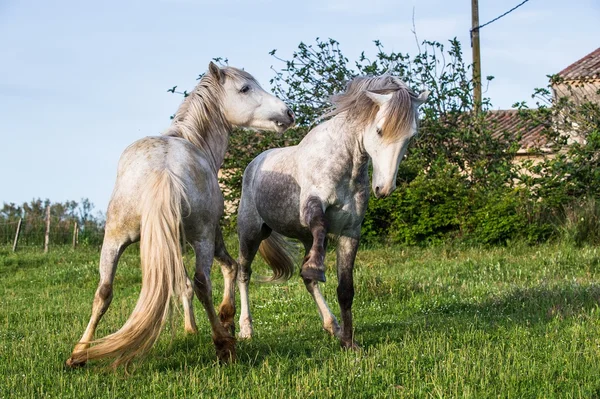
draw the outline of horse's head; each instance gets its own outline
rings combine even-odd
[[[226,120],[233,126],[253,128],[263,130],[271,130],[281,133],[294,124],[294,115],[290,108],[282,101],[273,95],[265,92],[252,75],[242,70],[230,67],[219,68],[213,61],[209,65],[209,74],[222,85],[223,90],[222,103]]]
[[[411,138],[416,134],[418,117],[417,108],[427,100],[429,92],[424,92],[417,96],[408,91],[404,86],[397,90],[391,91],[386,90],[381,92],[365,91],[366,95],[377,108],[376,114],[372,122],[367,124],[363,136],[363,144],[366,151],[372,160],[373,166],[372,188],[376,198],[387,197],[395,190],[397,173],[399,164],[405,153]]]

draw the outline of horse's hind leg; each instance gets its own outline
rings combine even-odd
[[[210,272],[215,251],[215,245],[214,236],[209,239],[204,239],[194,242],[194,246],[196,257],[196,269],[194,277],[194,289],[197,296],[203,305],[207,314],[212,330],[212,337],[216,348],[217,356],[220,361],[227,362],[235,359],[235,339],[223,326],[220,322],[219,318],[216,314],[212,298],[212,290],[210,276]]]
[[[225,246],[220,226],[218,226],[216,230],[215,243],[215,258],[219,261],[224,279],[224,285],[223,300],[219,307],[219,318],[224,328],[230,331],[231,335],[235,335],[235,327],[234,318],[236,309],[235,308],[235,284],[237,273],[237,264],[228,252]]]
[[[186,286],[185,291],[181,294],[181,298],[183,306],[184,314],[184,328],[187,333],[194,334],[198,331],[193,311],[193,302],[194,292],[193,285],[190,279],[186,277]]]
[[[125,249],[131,242],[125,239],[118,239],[111,236],[110,231],[107,231],[102,247],[99,267],[100,279],[94,298],[91,317],[83,336],[73,349],[72,356],[65,362],[69,367],[83,366],[85,362],[76,363],[73,359],[73,355],[80,352],[87,350],[94,336],[98,323],[108,308],[112,300],[113,288],[113,282],[119,258]]]

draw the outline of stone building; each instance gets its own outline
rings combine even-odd
[[[520,147],[517,153],[517,160],[534,159],[541,159],[552,155],[554,151],[547,141],[547,136],[543,133],[548,129],[553,129],[567,135],[570,141],[579,141],[583,140],[578,128],[579,124],[568,116],[554,113],[551,120],[544,120],[540,118],[526,118],[517,110],[492,110],[488,114],[492,136],[499,137],[508,131],[511,136],[519,138]],[[585,102],[600,104],[600,47],[565,68],[551,78],[552,102],[555,106],[562,98],[576,105],[580,105]],[[531,115],[535,114],[536,110],[530,110]]]
[[[590,101],[600,104],[600,47],[594,51],[565,68],[557,74],[558,78],[552,85],[554,99],[566,96],[572,98],[575,102],[580,103],[584,101]]]

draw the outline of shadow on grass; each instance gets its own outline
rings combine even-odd
[[[411,316],[397,321],[376,322],[377,318],[394,317],[384,312],[369,318],[373,322],[359,322],[355,324],[357,338],[365,350],[375,346],[386,340],[401,342],[406,333],[428,331],[436,332],[445,331],[451,327],[455,334],[465,330],[495,331],[500,327],[508,328],[517,324],[530,327],[540,326],[558,320],[568,320],[590,312],[600,304],[600,285],[591,284],[562,287],[541,287],[526,289],[516,289],[505,295],[493,296],[480,303],[470,303],[459,299],[455,302],[422,309]],[[322,331],[315,329],[315,333],[304,339],[294,338],[294,332],[291,326],[289,331],[281,333],[286,336],[259,336],[247,341],[238,341],[236,345],[237,357],[234,367],[257,367],[272,359],[315,358],[330,358],[336,351],[342,351],[337,340]],[[229,367],[219,363],[216,359],[215,349],[208,331],[201,331],[196,335],[174,338],[169,345],[152,349],[141,361],[134,362],[132,374],[152,370],[163,372],[177,372],[192,368]],[[85,366],[98,369],[101,364]],[[282,364],[289,364],[293,366],[295,362],[282,362]]]
[[[533,327],[556,321],[572,319],[588,313],[600,305],[600,285],[592,284],[588,285],[574,285],[566,287],[540,287],[525,289],[516,289],[505,295],[494,296],[480,303],[472,303],[460,301],[425,308],[408,319],[399,320],[395,322],[387,322],[357,325],[357,333],[368,341],[368,345],[379,342],[387,335],[393,340],[402,336],[404,332],[425,327],[429,330],[446,330],[450,325],[455,329],[471,328],[475,325],[477,329],[490,330],[496,329],[501,326],[508,327],[518,324]]]
[[[35,256],[29,255],[25,257],[20,257],[12,253],[5,257],[0,257],[0,275],[4,274],[11,275],[20,270],[25,270],[34,269],[42,267],[48,263],[47,257],[39,256]]]
[[[480,304],[459,303],[433,308],[432,313],[445,315],[478,316],[485,320],[488,319],[494,323],[504,320],[508,323],[536,324],[549,322],[556,318],[564,319],[574,317],[580,314],[588,312],[600,304],[600,286],[593,284],[588,285],[574,285],[566,287],[538,287],[526,289],[516,289],[506,295],[493,297]]]
[[[480,303],[472,303],[461,301],[425,308],[408,319],[402,319],[395,322],[367,322],[355,324],[357,339],[361,342],[363,349],[368,349],[387,339],[398,342],[408,332],[426,329],[430,331],[446,331],[451,325],[454,330],[474,329],[489,331],[497,330],[501,326],[510,327],[516,324],[532,327],[546,324],[557,320],[567,320],[589,312],[600,305],[600,285],[591,284],[562,287],[539,287],[527,289],[516,289],[505,295],[491,297]],[[323,352],[341,351],[338,341],[323,331],[315,334],[310,339],[292,339],[293,332],[289,331],[289,341],[286,345],[285,340],[275,340],[271,337],[256,337],[249,341],[237,341],[237,364],[254,367],[261,364],[271,358],[317,357]],[[173,351],[179,354],[173,358],[165,358],[157,368],[165,370],[170,369],[180,369],[186,366],[216,364],[216,358],[213,346],[207,333],[206,337],[178,340],[173,343]]]
[[[333,345],[336,349],[340,346],[323,331],[323,336],[312,339],[293,340],[288,335],[289,343],[278,340],[274,344],[272,336],[262,338],[256,337],[250,340],[237,340],[236,345],[236,359],[233,366],[256,367],[274,358],[289,359],[298,357],[311,358],[323,352],[323,348]],[[203,336],[193,335],[175,338],[168,348],[155,348],[141,361],[144,363],[148,362],[151,369],[158,371],[181,371],[187,368],[202,367],[228,367],[227,364],[220,363],[217,359],[214,346],[208,332],[199,332]],[[141,369],[146,366],[140,364]]]

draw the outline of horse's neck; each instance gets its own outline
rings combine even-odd
[[[206,145],[201,147],[207,154],[212,164],[214,172],[218,174],[218,170],[221,168],[227,149],[229,137],[229,129],[223,129],[218,132],[211,132],[210,134],[206,134],[202,136],[206,144]]]
[[[204,153],[212,168],[214,173],[217,174],[223,162],[226,152],[228,143],[230,127],[225,125],[218,125],[202,126],[197,123],[195,123],[185,118],[181,120],[174,122],[171,127],[163,134],[182,138],[188,141]]]
[[[351,122],[347,121],[343,114],[341,114],[321,124],[319,129],[314,129],[306,136],[303,144],[308,151],[312,147],[320,147],[327,151],[323,155],[330,163],[338,165],[347,165],[346,171],[350,171],[351,179],[363,178],[368,165],[369,159],[368,155],[364,149],[362,142],[362,133],[357,131]]]

